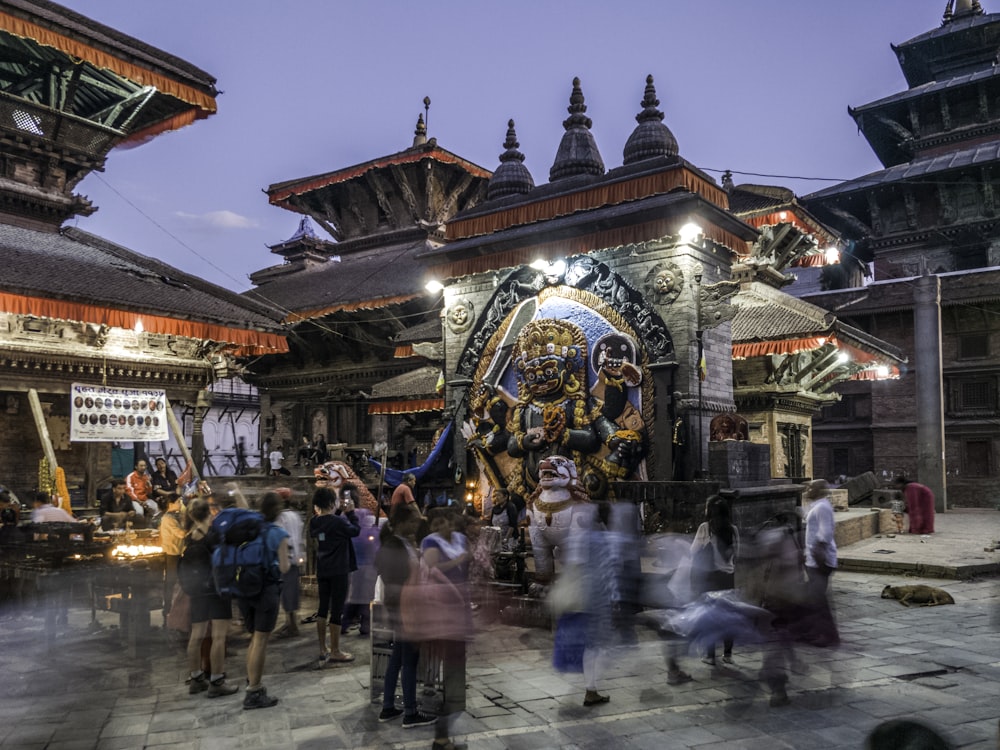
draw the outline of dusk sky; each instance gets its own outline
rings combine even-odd
[[[281,260],[266,249],[294,234],[300,216],[269,205],[262,190],[272,183],[328,172],[408,148],[424,96],[430,96],[429,133],[439,145],[489,170],[496,169],[508,119],[514,118],[522,153],[537,185],[545,183],[562,133],[573,77],[580,76],[594,135],[608,169],[621,165],[623,145],[636,123],[646,75],[653,74],[665,121],[678,140],[681,155],[719,181],[721,169],[732,169],[737,183],[785,184],[801,196],[833,183],[789,177],[849,179],[881,168],[846,110],[906,88],[891,46],[939,26],[947,0],[685,0],[555,3],[542,0],[486,3],[471,0],[411,2],[308,0],[64,0],[67,7],[195,64],[217,78],[219,111],[215,116],[131,150],[112,151],[103,174],[90,175],[78,189],[101,208],[94,216],[76,220],[77,226],[236,291],[250,289],[248,274]],[[986,12],[1000,11],[1000,0],[982,0]]]

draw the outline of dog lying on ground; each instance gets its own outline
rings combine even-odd
[[[903,586],[887,586],[882,590],[881,599],[895,599],[905,606],[931,606],[955,603],[953,597],[947,592],[941,589],[926,585],[907,585]]]

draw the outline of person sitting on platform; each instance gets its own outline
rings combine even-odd
[[[131,499],[140,506],[141,512],[136,515],[142,515],[148,520],[159,511],[159,507],[153,497],[153,484],[147,470],[147,463],[145,459],[139,459],[135,464],[135,470],[126,477],[126,491]]]
[[[70,513],[59,507],[52,505],[52,497],[46,492],[42,491],[38,491],[35,495],[33,502],[34,509],[32,515],[32,523],[57,523],[61,522],[70,523],[76,523],[77,521]]]
[[[107,530],[124,527],[127,521],[134,521],[136,512],[131,500],[128,496],[126,490],[126,481],[120,477],[115,477],[111,484],[110,494],[106,494],[102,500],[101,507],[101,519],[102,529]]]
[[[155,460],[155,466],[156,470],[150,477],[152,488],[152,492],[151,497],[159,503],[165,503],[169,501],[169,497],[177,492],[177,477],[175,473],[169,469],[165,459],[161,457]]]
[[[295,466],[297,467],[301,465],[309,466],[312,456],[312,447],[308,437],[304,434],[301,438],[301,443],[297,453]]]

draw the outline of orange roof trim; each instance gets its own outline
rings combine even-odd
[[[701,196],[706,200],[724,209],[728,209],[728,194],[716,185],[682,166],[653,174],[641,176],[543,200],[536,201],[487,214],[450,222],[445,229],[448,240],[454,240],[483,235],[522,225],[538,222],[610,205],[615,205],[670,192],[680,187]]]
[[[151,85],[161,91],[202,110],[208,115],[218,110],[214,97],[162,74],[154,72],[52,30],[0,11],[0,29],[25,39],[31,39],[45,46],[54,48],[142,85]]]
[[[364,174],[369,171],[389,166],[413,163],[426,159],[432,159],[443,163],[460,165],[476,176],[488,179],[492,173],[442,149],[436,148],[429,150],[418,150],[403,152],[370,161],[365,163],[284,186],[269,195],[269,202],[275,205],[291,197],[307,193],[320,188],[347,181]]]
[[[766,226],[776,226],[782,223],[790,223],[801,231],[807,234],[819,235],[828,240],[833,240],[834,236],[830,231],[808,217],[799,214],[789,207],[768,213],[750,217],[741,217],[742,221],[757,229]]]
[[[408,414],[421,412],[440,411],[444,409],[445,404],[444,399],[417,399],[409,400],[380,402],[369,404],[368,415],[391,415]]]
[[[348,303],[343,303],[292,313],[285,317],[284,323],[295,323],[317,318],[337,312],[352,312],[362,310],[372,310],[381,309],[396,304],[401,304],[417,298],[422,295],[416,294],[409,294],[383,298],[375,300],[367,300]]]
[[[732,359],[747,359],[761,356],[783,354],[792,354],[804,351],[813,351],[836,339],[830,337],[818,336],[812,337],[769,341],[733,344],[732,349]]]
[[[428,270],[438,278],[453,278],[530,263],[539,258],[551,260],[589,253],[595,250],[641,243],[677,234],[682,221],[677,219],[654,221],[591,233],[568,239],[545,243],[531,244],[518,248],[437,264]],[[707,238],[741,256],[749,252],[748,243],[736,235],[713,224],[709,224],[703,229]],[[442,250],[449,250],[446,244]]]
[[[288,352],[288,342],[283,335],[202,322],[167,317],[103,307],[95,305],[32,297],[0,292],[0,311],[15,314],[82,322],[134,330],[139,322],[144,330],[156,333],[217,341],[235,345],[237,355],[252,355]]]

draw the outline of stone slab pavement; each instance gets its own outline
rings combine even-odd
[[[769,707],[767,691],[758,680],[762,656],[756,646],[736,644],[734,668],[716,672],[689,654],[682,661],[695,680],[679,687],[667,686],[663,643],[652,630],[640,630],[637,645],[610,651],[600,689],[611,697],[610,703],[585,709],[581,675],[556,673],[551,666],[551,632],[482,622],[468,653],[468,711],[457,721],[456,734],[471,748],[489,750],[718,749],[860,749],[868,732],[883,720],[907,716],[932,723],[958,748],[997,748],[1000,713],[1000,578],[949,580],[911,575],[906,582],[931,584],[945,589],[955,597],[955,605],[909,609],[879,596],[884,585],[901,583],[898,572],[838,572],[832,579],[833,600],[843,639],[839,649],[800,646],[789,684],[790,706]],[[299,750],[429,748],[434,734],[431,727],[404,730],[398,723],[377,723],[377,708],[370,701],[368,639],[347,635],[343,645],[358,656],[353,664],[314,670],[317,641],[307,625],[299,638],[270,642],[265,684],[282,702],[270,710],[242,711],[242,695],[215,699],[186,693],[184,650],[160,631],[153,630],[140,658],[127,659],[111,615],[99,612],[93,624],[89,608],[72,607],[67,625],[50,647],[41,635],[42,620],[30,613],[8,613],[0,622],[0,748],[61,750],[295,748]],[[227,669],[231,679],[243,685],[246,636],[232,637]]]

